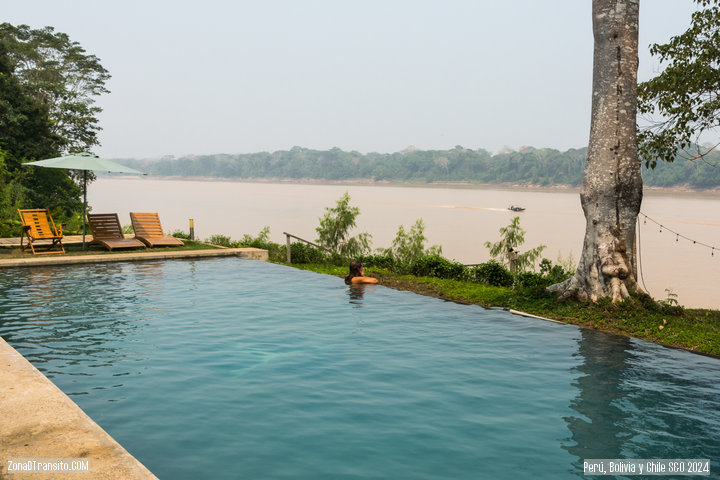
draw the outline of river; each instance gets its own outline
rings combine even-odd
[[[238,240],[245,234],[257,235],[264,226],[270,226],[272,241],[285,243],[284,231],[312,241],[320,218],[347,190],[351,197],[351,204],[360,208],[356,233],[365,231],[373,234],[373,248],[390,247],[399,225],[404,225],[407,229],[420,217],[425,222],[428,245],[441,245],[444,256],[468,264],[487,261],[489,256],[483,242],[499,240],[499,228],[507,225],[515,215],[520,216],[520,226],[526,231],[524,248],[547,245],[543,255],[554,262],[571,255],[577,261],[582,248],[585,223],[577,191],[549,190],[533,190],[520,188],[339,185],[163,180],[146,178],[100,177],[88,187],[88,199],[94,213],[117,212],[123,224],[130,224],[129,212],[159,212],[165,231],[188,230],[189,219],[194,219],[196,236],[201,239],[219,233]],[[642,280],[648,292],[657,299],[666,299],[670,291],[681,304],[690,307],[720,308],[720,296],[717,292],[720,273],[720,252],[701,245],[720,247],[720,194],[645,192],[642,213],[652,220],[640,221],[640,253]],[[526,207],[526,212],[514,213],[506,209],[510,204]],[[669,232],[676,232],[690,240]]]

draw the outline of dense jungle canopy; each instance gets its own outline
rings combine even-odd
[[[411,148],[393,154],[349,152],[336,148],[326,151],[297,147],[284,151],[237,154],[195,155],[176,158],[166,157],[159,159],[120,159],[122,163],[158,176],[248,179],[285,179],[298,180],[311,179],[337,181],[346,180],[365,180],[395,182],[450,182],[531,184],[540,186],[563,185],[577,186],[581,184],[587,148],[563,151],[526,147],[493,155],[483,149],[473,150],[457,146],[450,150],[419,150]],[[691,161],[679,157],[674,163],[659,162],[654,169],[643,168],[644,185],[662,187],[685,186],[697,189],[708,189],[720,186],[720,152],[715,151],[700,160]]]

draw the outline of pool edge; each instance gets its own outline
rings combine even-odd
[[[221,248],[223,249],[150,252],[125,253],[94,255],[46,257],[46,256],[0,260],[0,268],[28,267],[54,265],[69,265],[126,261],[160,260],[171,259],[200,258],[232,256],[237,256],[257,260],[268,261],[268,251],[256,248]]]
[[[92,420],[86,413],[30,362],[0,337],[0,375],[4,385],[0,392],[0,409],[4,417],[0,425],[0,476],[8,479],[39,478],[33,473],[8,473],[8,459],[89,459],[90,476],[95,479],[157,479],[157,477]],[[52,473],[52,479],[78,479],[78,473]]]

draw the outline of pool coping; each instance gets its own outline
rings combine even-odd
[[[120,478],[133,480],[158,479],[155,475],[127,451],[95,422],[75,403],[41,372],[4,340],[0,336],[0,375],[4,385],[0,392],[0,409],[3,413],[3,419],[0,423],[0,475],[4,479],[38,479],[38,473],[8,473],[9,459],[89,459],[89,473],[91,478],[103,480]],[[55,480],[87,478],[79,472],[54,472],[49,475]]]
[[[71,265],[95,263],[175,259],[192,258],[205,258],[235,256],[259,260],[268,261],[268,251],[256,248],[217,248],[219,249],[167,251],[157,252],[150,251],[126,253],[115,253],[91,255],[82,255],[70,256],[66,255],[56,256],[34,256],[25,258],[0,259],[0,268],[30,267],[37,266],[60,265]]]

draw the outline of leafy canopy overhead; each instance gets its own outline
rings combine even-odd
[[[665,64],[665,69],[656,77],[638,85],[638,108],[641,115],[650,124],[640,129],[638,134],[639,152],[646,165],[654,168],[658,158],[672,163],[679,151],[684,151],[689,158],[700,158],[718,145],[701,147],[701,136],[717,129],[720,123],[720,0],[695,0],[700,8],[693,14],[690,28],[682,34],[671,38],[667,44],[652,44],[649,51]]]
[[[12,221],[17,215],[17,208],[25,208],[41,206],[52,208],[57,213],[58,208],[62,210],[60,221],[65,221],[67,217],[82,206],[79,197],[81,192],[64,171],[52,169],[28,168],[21,165],[22,159],[55,156],[57,152],[54,147],[56,138],[51,132],[51,122],[48,116],[47,108],[32,97],[14,75],[4,45],[0,42],[0,236],[19,235],[19,229]]]
[[[92,146],[99,145],[97,135],[101,128],[96,116],[103,110],[95,104],[95,97],[110,91],[104,86],[110,75],[96,56],[88,54],[77,42],[71,41],[67,34],[56,32],[50,26],[40,29],[32,29],[26,25],[16,26],[3,22],[0,26],[0,41],[5,47],[11,70],[20,83],[26,88],[26,92],[48,108],[49,116],[52,121],[51,133],[57,136],[59,143],[58,150],[73,151],[89,150]]]
[[[17,216],[17,208],[49,208],[56,222],[68,223],[67,231],[76,231],[82,223],[82,191],[66,170],[22,166],[25,161],[59,156],[63,151],[83,150],[97,144],[98,122],[94,115],[101,110],[93,104],[93,97],[105,92],[104,82],[110,77],[95,56],[85,55],[84,50],[64,34],[54,33],[51,27],[40,30],[33,30],[23,25],[17,27],[3,22],[0,26],[0,236],[19,236],[20,228]]]

